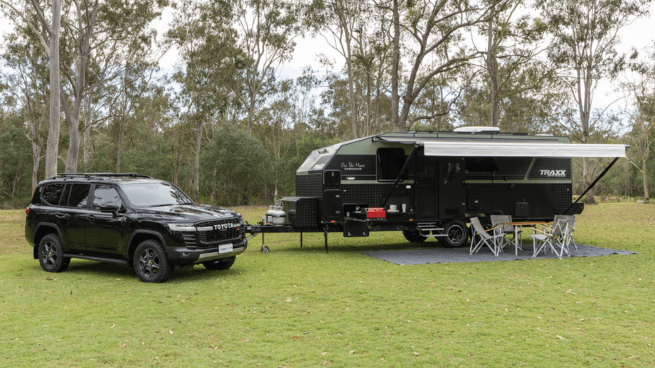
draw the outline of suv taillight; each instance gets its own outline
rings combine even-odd
[[[28,206],[26,209],[26,214],[29,214],[30,210],[30,209]]]

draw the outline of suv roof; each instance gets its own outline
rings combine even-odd
[[[137,174],[135,173],[63,173],[55,176],[50,177],[46,179],[47,181],[54,180],[63,180],[61,181],[72,180],[105,181],[112,181],[114,182],[119,181],[139,179],[154,179],[150,176]]]

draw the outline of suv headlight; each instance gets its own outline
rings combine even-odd
[[[169,223],[168,226],[171,231],[196,231],[196,227],[192,224],[188,223]]]

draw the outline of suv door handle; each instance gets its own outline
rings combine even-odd
[[[96,218],[96,216],[94,215],[88,215],[87,218],[92,221],[94,221]]]
[[[69,215],[65,213],[61,212],[55,212],[55,216],[60,219],[64,219],[69,217]]]

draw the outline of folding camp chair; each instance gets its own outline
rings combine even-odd
[[[515,255],[519,254],[518,253],[518,249],[523,250],[521,245],[522,243],[522,230],[520,227],[516,227],[512,225],[508,225],[506,224],[512,222],[512,218],[511,215],[492,215],[490,216],[492,227],[496,227],[501,226],[503,232],[505,236],[500,239],[499,250],[500,252],[507,245],[512,245],[515,249]],[[513,235],[513,238],[511,240],[506,237],[509,235]]]
[[[499,248],[497,244],[505,235],[502,231],[502,227],[492,228],[485,231],[478,218],[471,218],[470,222],[473,229],[474,236],[472,238],[470,250],[470,255],[479,251],[479,249],[486,245],[496,257],[499,253]]]
[[[571,237],[570,236],[571,228],[569,227],[566,219],[559,218],[558,220],[553,222],[554,226],[551,228],[545,228],[545,230],[541,230],[535,229],[535,234],[529,236],[533,239],[533,246],[534,250],[533,257],[534,258],[540,253],[550,250],[557,255],[560,260],[565,253],[570,257],[570,251],[569,246]]]
[[[572,234],[573,231],[575,231],[576,217],[577,216],[569,215],[556,215],[554,221],[556,222],[560,220],[564,220],[567,222],[569,234],[567,236],[569,237],[568,242],[568,243],[573,245],[577,251],[577,245],[574,240]]]

